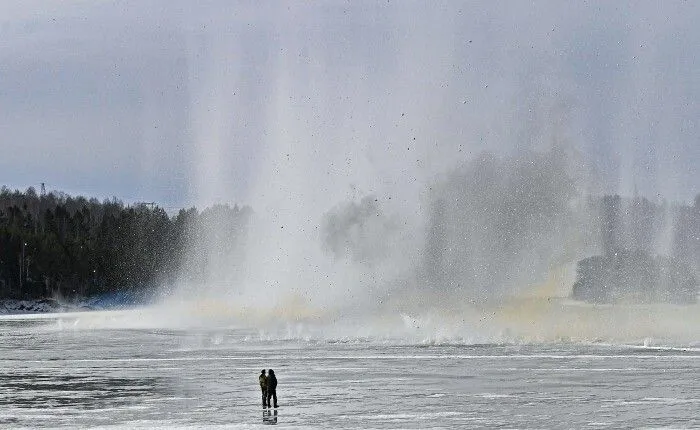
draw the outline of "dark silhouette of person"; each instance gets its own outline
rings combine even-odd
[[[267,379],[267,407],[270,407],[270,399],[273,398],[274,402],[274,408],[278,407],[277,397],[276,393],[277,381],[274,371],[271,369],[269,369]]]
[[[259,376],[259,382],[262,394],[262,407],[265,408],[267,404],[268,406],[269,401],[268,394],[267,396],[268,390],[268,378],[265,374],[264,368]]]

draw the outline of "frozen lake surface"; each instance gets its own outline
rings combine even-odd
[[[273,423],[290,428],[660,428],[699,428],[700,420],[700,350],[696,347],[664,347],[563,343],[531,344],[427,345],[390,340],[355,339],[329,340],[267,338],[258,331],[235,328],[166,329],[80,328],[80,316],[0,317],[0,427],[222,428],[251,428]],[[268,413],[261,408],[257,376],[262,368],[273,368],[278,378],[279,410]]]

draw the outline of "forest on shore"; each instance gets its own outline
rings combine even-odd
[[[577,280],[571,293],[574,298],[594,303],[665,303],[688,304],[697,302],[700,285],[698,278],[700,271],[700,195],[696,196],[693,206],[656,204],[642,197],[624,199],[618,195],[608,195],[591,202],[598,217],[602,248],[602,253],[579,260],[577,268]],[[667,248],[660,252],[659,248]]]
[[[31,187],[23,192],[2,187],[0,191],[0,299],[35,299],[59,296],[68,298],[87,297],[116,292],[130,292],[136,294],[148,294],[161,285],[171,285],[183,276],[204,278],[210,249],[213,244],[229,244],[239,242],[252,211],[247,207],[216,205],[199,212],[196,208],[184,209],[170,217],[163,208],[149,203],[126,205],[115,198],[101,202],[94,198],[74,197],[60,192],[38,193]],[[190,269],[184,276],[183,268]]]
[[[596,303],[635,302],[696,303],[700,270],[700,194],[692,204],[653,203],[643,197],[591,196],[581,201],[573,211],[563,205],[570,197],[566,187],[553,187],[562,195],[555,199],[560,205],[551,205],[554,192],[541,185],[531,187],[539,192],[518,193],[519,188],[493,189],[458,175],[431,201],[431,215],[425,239],[424,273],[438,287],[460,291],[459,282],[477,279],[479,287],[495,291],[506,282],[497,275],[505,268],[518,269],[518,259],[546,264],[567,237],[580,237],[577,278],[572,291],[573,298]],[[222,285],[228,289],[244,265],[245,250],[254,211],[248,206],[215,205],[200,211],[194,207],[171,214],[152,203],[125,204],[115,198],[101,201],[94,198],[74,197],[61,192],[37,193],[33,187],[23,192],[2,187],[0,191],[0,299],[86,298],[124,292],[140,298],[181,283],[189,285]],[[326,215],[321,235],[331,258],[349,259],[358,264],[371,264],[385,257],[392,226],[381,214],[376,198],[367,197],[358,204],[341,205]],[[543,272],[538,267],[525,268],[534,273]],[[558,179],[547,178],[546,183],[559,184]],[[494,207],[482,204],[495,201]]]

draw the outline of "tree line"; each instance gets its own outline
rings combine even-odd
[[[169,216],[163,208],[150,204],[127,205],[116,199],[100,201],[93,198],[75,197],[59,192],[37,194],[33,187],[23,192],[2,187],[0,191],[0,298],[36,299],[58,295],[69,297],[86,297],[112,292],[125,291],[148,293],[163,285],[170,285],[181,279],[204,282],[210,260],[222,253],[230,253],[232,247],[242,244],[247,224],[252,211],[247,207],[216,205],[200,212],[195,208],[180,211],[174,216]],[[215,244],[227,244],[225,248]]]
[[[642,197],[625,199],[618,195],[609,195],[589,201],[598,215],[602,253],[578,261],[577,280],[573,288],[572,297],[597,303],[638,302],[696,303],[698,297],[700,268],[700,194],[696,197],[693,205],[670,205],[664,202],[656,204]]]

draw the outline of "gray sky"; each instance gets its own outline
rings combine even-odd
[[[155,201],[168,208],[224,202],[283,207],[291,205],[329,206],[350,196],[372,193],[419,205],[422,192],[434,177],[483,150],[507,152],[546,147],[554,140],[575,148],[584,167],[599,179],[598,190],[631,194],[635,186],[646,195],[688,200],[700,190],[700,122],[699,4],[692,2],[488,2],[301,2],[273,3],[217,1],[9,1],[0,2],[0,184],[22,189],[45,182],[48,188],[100,198],[115,196],[126,201]]]

